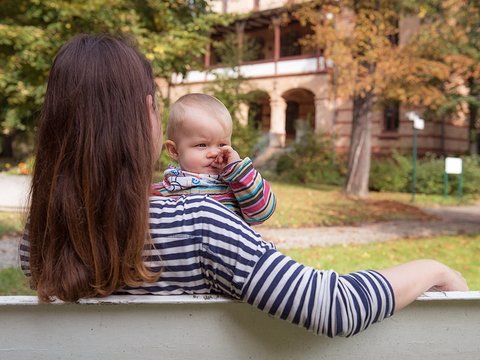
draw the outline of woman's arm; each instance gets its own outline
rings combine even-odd
[[[394,311],[394,294],[388,282],[383,275],[375,271],[363,271],[342,275],[330,270],[317,270],[298,263],[273,249],[268,251],[260,258],[244,286],[241,298],[252,305],[276,317],[283,319],[314,332],[332,337],[337,336],[352,336],[364,330],[372,324],[391,316]]]
[[[443,264],[433,260],[418,260],[379,271],[390,283],[393,289],[395,295],[396,311],[403,308],[412,302],[420,295],[426,291],[430,290],[443,291],[467,291],[468,287],[466,282],[462,275]]]
[[[319,270],[303,265],[280,253],[270,244],[262,240],[259,235],[230,211],[217,202],[205,196],[190,196],[171,203],[169,207],[163,202],[158,204],[159,213],[151,218],[152,236],[158,240],[163,236],[173,237],[177,234],[201,241],[200,253],[190,251],[191,256],[197,256],[203,271],[203,279],[210,289],[241,299],[265,312],[303,327],[311,331],[329,336],[350,336],[362,331],[372,324],[392,315],[395,309],[400,309],[412,301],[424,291],[434,286],[443,290],[466,290],[466,285],[461,277],[444,265],[430,260],[424,260],[381,271],[363,271],[342,275],[330,270]]]
[[[394,310],[394,295],[390,284],[382,274],[374,271],[364,271],[343,275],[331,270],[319,270],[303,265],[280,253],[270,244],[263,241],[260,236],[232,213],[211,199],[192,197],[185,198],[185,206],[181,218],[188,223],[190,216],[198,233],[202,233],[202,266],[206,269],[205,278],[211,288],[247,302],[265,312],[303,327],[316,333],[331,336],[351,336],[365,329],[372,324],[392,315]]]

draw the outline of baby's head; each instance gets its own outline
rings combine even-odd
[[[211,165],[218,154],[221,147],[226,145],[231,146],[232,124],[232,118],[226,107],[217,99],[209,95],[197,93],[194,93],[185,95],[180,98],[171,106],[167,129],[167,135],[168,139],[165,144],[168,153],[174,160],[178,161],[180,166],[183,170],[196,173],[213,174],[217,174],[219,169],[214,169]]]

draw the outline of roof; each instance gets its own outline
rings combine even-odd
[[[285,17],[283,16],[291,17],[292,13],[299,8],[302,4],[295,4],[293,5],[287,6],[264,10],[262,11],[257,11],[239,15],[237,19],[233,21],[230,25],[226,26],[220,26],[215,29],[216,34],[224,34],[228,33],[235,32],[236,28],[236,24],[243,23],[245,24],[245,31],[251,31],[264,28],[270,26],[272,22],[272,18],[277,17]]]

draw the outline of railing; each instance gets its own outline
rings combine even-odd
[[[282,59],[277,61],[259,62],[246,64],[239,66],[239,73],[243,76],[249,78],[278,76],[294,74],[311,73],[325,70],[327,65],[325,59],[321,56],[317,57],[306,57]],[[231,77],[235,75],[231,68],[220,68],[222,67],[204,71],[190,71],[184,77],[180,74],[175,75],[171,78],[173,84],[202,82],[206,82],[215,80],[217,75],[226,76]]]
[[[301,328],[271,317],[248,305],[216,296],[114,296],[102,299],[86,299],[77,304],[58,303],[51,305],[38,304],[37,297],[0,297],[0,360],[37,359],[146,359],[263,359],[361,359],[476,360],[480,359],[480,292],[462,293],[428,293],[411,305],[394,316],[349,339],[339,338],[331,339],[310,333]]]

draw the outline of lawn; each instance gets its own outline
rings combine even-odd
[[[273,182],[271,186],[277,198],[277,207],[273,216],[262,226],[271,227],[301,227],[347,225],[366,222],[407,219],[428,219],[427,215],[422,212],[420,208],[409,203],[408,194],[391,194],[390,198],[387,193],[377,194],[373,192],[368,200],[363,200],[348,198],[336,187],[329,187],[318,188],[278,183]],[[435,203],[436,197],[424,197],[424,203]]]
[[[21,233],[23,226],[23,214],[16,213],[10,212],[0,212],[0,237],[7,235],[13,235],[11,234],[17,235]]]
[[[33,295],[36,293],[29,288],[27,280],[23,274],[20,269],[12,268],[9,268],[0,270],[0,296],[11,295]]]
[[[416,194],[415,199],[414,205],[419,206],[435,207],[436,206],[448,206],[465,205],[472,204],[479,201],[480,199],[478,195],[466,195],[460,198],[457,196],[449,196],[445,197],[442,195],[438,195]],[[376,200],[391,200],[409,204],[411,204],[412,195],[409,193],[378,192],[370,192],[369,195],[370,198]]]
[[[332,268],[340,272],[346,272],[368,268],[381,268],[418,258],[432,258],[440,260],[462,272],[469,282],[471,289],[480,290],[480,235],[474,236],[462,236],[440,237],[428,239],[405,240],[363,245],[336,246],[325,248],[318,247],[306,249],[290,249],[284,252],[301,262],[319,268]],[[262,226],[277,227],[291,227],[340,225],[376,221],[399,219],[424,219],[428,218],[419,207],[411,205],[409,194],[371,193],[369,200],[356,200],[345,197],[338,188],[300,186],[277,183],[271,183],[278,200],[276,214]],[[16,269],[0,269],[0,295],[31,294],[22,274]],[[2,236],[21,233],[23,215],[0,212],[0,242]],[[440,196],[430,196],[418,195],[416,204],[431,206],[437,204],[454,205],[459,201],[454,198],[444,199]]]
[[[306,249],[290,249],[282,251],[298,261],[310,266],[321,269],[334,269],[341,273],[364,269],[379,269],[420,258],[432,258],[443,262],[461,272],[467,280],[471,290],[480,290],[480,235],[470,236],[445,236],[426,239],[411,239],[361,245],[336,246],[328,247],[314,247]],[[25,279],[18,269],[5,269],[0,271],[0,295],[29,295],[34,293],[28,287]]]
[[[466,279],[471,290],[480,290],[480,234],[475,235],[443,236],[425,239],[408,239],[362,245],[341,245],[329,247],[315,247],[304,249],[290,249],[282,251],[297,261],[319,269],[333,269],[341,273],[349,272],[364,269],[381,269],[419,258],[429,258],[438,260],[461,272]]]
[[[327,187],[323,186],[315,187],[285,184],[273,182],[271,186],[277,198],[277,207],[273,216],[262,226],[282,228],[345,225],[381,221],[407,219],[428,219],[428,215],[422,213],[421,206],[452,205],[458,204],[458,200],[454,197],[443,198],[442,196],[430,195],[417,195],[417,199],[414,205],[410,203],[410,195],[403,193],[379,193],[371,192],[368,200],[353,199],[346,197],[338,187]],[[0,212],[0,237],[5,234],[21,232],[23,214],[5,213]],[[468,198],[464,202],[471,202],[476,199]]]

